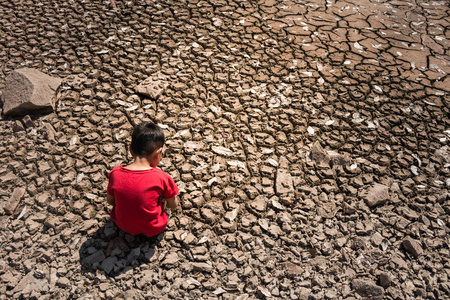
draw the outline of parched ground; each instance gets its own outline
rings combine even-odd
[[[32,298],[37,299],[241,299],[446,299],[450,298],[449,209],[450,153],[450,7],[449,1],[317,1],[220,1],[118,1],[116,10],[103,1],[0,0],[0,91],[10,71],[27,66],[64,79],[54,114],[20,118],[1,117],[0,126],[0,299]],[[127,147],[133,125],[144,120],[154,120],[164,128],[168,141],[161,167],[173,177],[181,189],[181,208],[173,212],[164,238],[159,242],[122,233],[109,219],[106,201],[107,173],[115,166],[129,162]],[[150,75],[167,87],[156,101],[136,94],[135,87]]]

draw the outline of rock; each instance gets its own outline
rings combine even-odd
[[[162,94],[165,90],[169,84],[165,81],[165,76],[160,73],[157,73],[147,78],[139,84],[136,88],[136,92],[153,100],[157,100]]]
[[[408,237],[403,240],[402,244],[405,250],[413,255],[413,256],[417,258],[418,257],[423,253],[423,250],[418,241],[413,239],[409,237]]]
[[[48,290],[48,282],[47,278],[38,278],[34,275],[35,271],[30,271],[29,273],[22,278],[18,284],[14,287],[13,291],[14,293],[19,292],[23,294],[28,294],[34,292],[39,292]]]
[[[280,163],[276,176],[275,188],[277,195],[294,195],[293,179],[287,168],[289,163],[284,157],[280,157]],[[282,167],[285,166],[284,168]]]
[[[104,271],[109,274],[113,269],[115,265],[115,264],[118,260],[117,257],[113,256],[111,257],[109,257],[103,260],[100,266],[100,268]]]
[[[270,292],[266,287],[260,286],[257,288],[257,292],[261,299],[266,299],[271,297],[272,296]]]
[[[20,201],[24,194],[26,190],[23,188],[15,188],[10,198],[6,204],[4,208],[5,213],[9,215],[13,214]]]
[[[304,271],[299,265],[291,263],[287,263],[284,265],[284,269],[285,271],[287,276],[293,278],[301,275]]]
[[[179,259],[177,254],[176,252],[172,252],[167,255],[162,263],[162,265],[173,265],[177,263]]]
[[[197,263],[192,263],[193,270],[196,271],[208,272],[208,273],[212,272],[213,268],[210,264],[206,263],[198,262],[199,263],[195,262]]]
[[[261,216],[266,210],[266,206],[267,206],[265,197],[261,196],[258,196],[255,200],[249,203],[248,206],[252,212],[254,212],[256,215]]]
[[[57,285],[63,288],[67,288],[71,286],[71,284],[70,280],[65,277],[62,277],[57,280],[56,285]]]
[[[392,281],[392,276],[391,274],[387,272],[384,272],[380,274],[379,278],[379,282],[382,287],[386,289],[391,285]]]
[[[378,205],[381,205],[387,202],[389,198],[389,187],[381,184],[376,184],[371,187],[365,190],[360,193],[360,197],[364,199],[365,203],[370,207],[374,207]]]
[[[382,298],[384,294],[384,289],[380,286],[377,285],[373,282],[369,280],[358,279],[354,279],[352,282],[352,289],[356,291],[359,295],[363,297],[367,297],[371,299],[375,299]]]
[[[24,68],[13,71],[5,80],[5,88],[2,95],[3,105],[3,113],[6,115],[21,115],[52,112],[55,108],[56,96],[56,92],[61,83],[61,79],[59,78],[53,77],[34,69],[28,68]]]
[[[326,151],[324,150],[318,141],[316,141],[313,145],[310,151],[310,156],[313,161],[320,165],[325,164],[329,164],[330,162],[330,158]]]
[[[92,265],[95,263],[99,263],[105,259],[105,256],[103,251],[101,250],[98,251],[92,254],[84,259],[83,264],[88,265]]]
[[[34,122],[29,115],[26,115],[22,120],[22,121],[26,128],[31,128],[35,127],[35,123]]]

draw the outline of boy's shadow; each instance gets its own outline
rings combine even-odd
[[[106,276],[114,277],[127,272],[138,266],[149,262],[155,259],[155,248],[163,238],[164,232],[154,237],[149,238],[144,235],[133,236],[124,232],[117,227],[111,219],[110,219],[101,227],[87,240],[82,244],[79,250],[79,256],[81,268],[83,274],[90,272],[95,274],[99,270],[103,271]]]

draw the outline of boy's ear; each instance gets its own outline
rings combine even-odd
[[[162,153],[163,148],[161,146],[159,149],[158,147],[155,151],[155,154],[159,154]]]
[[[131,147],[132,146],[129,146],[129,150],[131,155],[134,157],[135,157],[135,156]]]

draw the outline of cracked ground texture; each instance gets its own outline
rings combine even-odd
[[[449,211],[450,163],[449,150],[450,128],[450,10],[448,1],[300,1],[118,1],[116,10],[105,1],[0,0],[0,91],[4,86],[6,76],[19,67],[31,67],[63,79],[54,114],[19,118],[2,117],[0,147],[0,299],[32,298],[37,299],[255,299],[450,299]],[[111,223],[105,198],[108,170],[131,161],[127,150],[132,126],[147,119],[163,126],[168,144],[160,167],[172,176],[180,188],[180,208],[172,212],[165,236],[160,242],[124,234]],[[138,95],[134,88],[148,76],[156,76],[168,86],[156,101]]]

